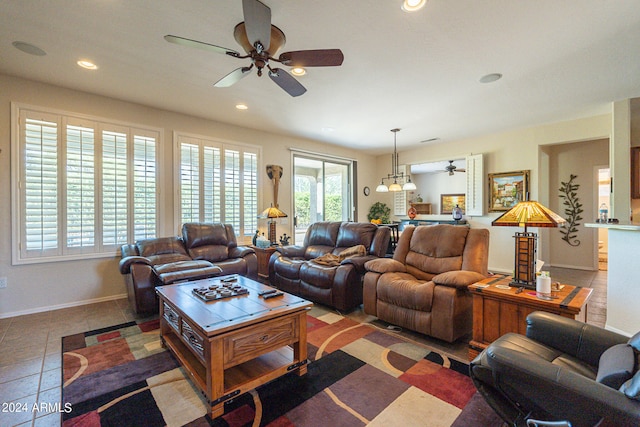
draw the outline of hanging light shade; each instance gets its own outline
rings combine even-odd
[[[392,173],[381,179],[381,183],[376,188],[376,192],[384,192],[411,191],[417,189],[416,185],[411,181],[410,175],[403,172],[398,172],[397,136],[397,134],[400,130],[399,128],[391,129],[394,134],[394,151],[392,157]],[[393,183],[388,186],[384,183],[384,179],[389,180],[393,179]],[[406,179],[406,182],[402,182]]]

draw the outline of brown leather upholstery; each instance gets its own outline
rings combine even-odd
[[[388,227],[380,227],[370,223],[334,222],[318,222],[309,226],[302,246],[289,246],[277,248],[276,252],[271,256],[269,264],[269,282],[274,286],[307,299],[345,311],[351,310],[362,304],[362,277],[365,271],[364,264],[368,261],[384,256],[390,240],[390,231]],[[367,255],[348,258],[340,262],[339,266],[329,266],[313,262],[314,259],[326,254],[338,255],[347,249],[362,244],[366,249]]]
[[[232,225],[225,224],[185,223],[182,229],[182,236],[164,237],[140,241],[134,244],[128,244],[121,247],[122,258],[120,262],[120,270],[125,279],[129,301],[135,313],[153,313],[158,311],[158,305],[155,293],[155,286],[166,285],[181,281],[194,280],[220,275],[238,274],[257,280],[257,258],[253,249],[246,247],[238,247]]]
[[[487,229],[471,229],[465,226],[441,225],[427,226],[407,226],[400,237],[392,260],[384,259],[369,262],[364,266],[367,270],[364,280],[363,300],[365,313],[373,315],[384,321],[450,342],[470,332],[472,323],[472,301],[466,287],[487,276],[489,233]]]

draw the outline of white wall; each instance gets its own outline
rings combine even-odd
[[[441,209],[440,202],[440,198],[441,194],[464,194],[466,191],[466,174],[459,172],[451,176],[445,171],[441,173],[412,174],[412,179],[418,188],[413,192],[417,195],[420,194],[426,204],[431,202],[432,214],[436,215],[440,213]],[[418,218],[429,218],[426,216],[421,216]]]
[[[541,162],[539,152],[541,146],[600,139],[608,139],[611,133],[612,123],[612,116],[608,114],[598,116],[528,128],[519,129],[457,141],[444,141],[438,144],[424,145],[419,148],[399,153],[399,164],[423,163],[450,158],[461,158],[471,154],[484,153],[484,162],[485,174],[522,170],[530,170],[530,198],[546,205],[550,201],[549,187],[548,166]],[[512,273],[514,260],[514,247],[513,236],[517,229],[509,227],[492,227],[491,223],[500,213],[487,213],[480,217],[467,217],[473,227],[490,229],[489,270]],[[388,168],[388,156],[378,156],[377,161],[378,170],[385,172]],[[542,238],[538,249],[542,255],[548,250],[546,241]],[[391,205],[391,196],[377,194],[378,199]]]
[[[179,131],[219,138],[226,140],[263,146],[262,172],[266,164],[277,164],[283,166],[284,170],[279,197],[280,208],[286,212],[292,212],[291,189],[291,159],[289,148],[296,147],[316,152],[358,159],[358,219],[365,221],[370,205],[376,201],[363,195],[362,188],[366,185],[374,189],[377,184],[376,162],[374,157],[345,148],[308,140],[297,139],[253,130],[85,93],[0,74],[0,175],[0,271],[0,277],[8,277],[8,287],[0,290],[0,318],[52,308],[58,308],[83,302],[110,299],[125,294],[124,282],[118,270],[118,257],[93,260],[60,262],[21,266],[11,266],[10,127],[10,103],[15,102],[65,111],[82,113],[122,121],[161,128],[163,132],[160,172],[162,177],[160,201],[162,214],[160,228],[160,235],[175,235],[177,231],[174,223],[173,160],[173,131]],[[272,196],[272,185],[264,172],[261,176],[261,206],[266,207]],[[291,234],[291,220],[287,226],[278,225],[278,233]]]

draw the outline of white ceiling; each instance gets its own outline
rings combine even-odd
[[[341,48],[345,57],[342,67],[314,68],[298,80],[309,90],[299,98],[292,98],[265,76],[250,75],[231,88],[213,88],[213,82],[249,61],[167,43],[162,36],[172,34],[242,51],[232,36],[234,26],[243,20],[241,0],[1,0],[0,5],[0,72],[246,127],[337,144],[376,154],[393,151],[391,128],[402,128],[397,140],[398,152],[434,137],[439,144],[513,128],[609,113],[612,101],[640,96],[640,6],[638,0],[429,0],[423,9],[410,15],[400,9],[401,0],[262,0],[272,11],[272,23],[284,31],[288,40],[282,51],[309,49]],[[26,54],[12,47],[13,41],[32,43],[48,53],[41,57]],[[76,67],[77,59],[89,58],[100,66],[93,73]],[[478,83],[480,76],[498,72],[505,76],[492,84]],[[246,102],[250,110],[238,112],[233,105]]]

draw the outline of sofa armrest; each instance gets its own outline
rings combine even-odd
[[[628,342],[628,338],[620,334],[572,319],[545,312],[535,312],[527,316],[527,337],[547,345],[575,357],[593,366],[598,366],[601,354],[607,349],[616,344]]]
[[[394,272],[406,272],[406,266],[402,263],[396,260],[389,258],[376,258],[365,263],[365,268],[367,271],[379,273]]]
[[[298,257],[299,258],[304,257],[305,251],[304,247],[294,245],[286,246],[277,247],[275,250],[283,256],[290,258],[294,258]]]
[[[229,252],[229,258],[242,258],[252,253],[255,253],[255,250],[249,247],[245,246],[239,246],[232,248]]]
[[[125,275],[130,273],[130,269],[132,264],[144,264],[149,266],[153,266],[151,262],[148,258],[140,256],[128,256],[121,259],[119,263],[119,269],[121,274]]]
[[[357,256],[346,258],[339,264],[343,265],[350,264],[354,266],[360,275],[366,273],[365,264],[372,260],[378,259],[377,257],[370,255],[363,256]]]
[[[470,285],[486,278],[484,276],[476,271],[457,270],[455,271],[451,271],[439,274],[433,277],[432,280],[436,285],[442,285],[462,289],[466,289]]]
[[[121,254],[122,258],[128,257],[131,256],[138,256],[140,255],[136,244],[125,244],[121,246]]]

